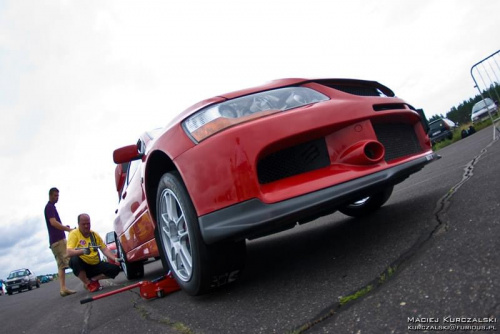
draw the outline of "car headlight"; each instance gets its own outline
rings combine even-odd
[[[279,112],[318,102],[329,100],[327,96],[310,88],[304,87],[286,87],[253,94],[230,100],[206,107],[186,119],[183,123],[185,129],[198,143],[212,135],[232,126],[255,119]]]

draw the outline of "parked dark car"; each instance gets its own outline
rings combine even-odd
[[[5,281],[6,289],[7,294],[12,295],[13,292],[20,292],[25,289],[31,290],[35,285],[38,289],[41,286],[36,275],[28,269],[19,269],[11,272]]]
[[[433,121],[429,123],[429,136],[433,145],[446,139],[452,140],[453,136],[453,130],[455,127],[455,123],[450,120],[446,118],[440,118],[440,119]]]
[[[142,276],[144,259],[160,255],[165,270],[171,269],[175,278],[184,291],[192,295],[202,294],[237,279],[244,265],[246,252],[245,241],[276,233],[338,210],[348,215],[359,217],[374,212],[389,199],[394,186],[435,159],[423,122],[422,113],[395,95],[393,91],[378,82],[348,79],[282,79],[262,86],[217,96],[199,103],[183,112],[161,131],[144,133],[135,144],[114,151],[116,186],[120,199],[114,223],[117,247],[124,260],[122,266],[128,279]]]

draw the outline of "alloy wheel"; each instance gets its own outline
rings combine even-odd
[[[163,249],[171,268],[179,279],[186,282],[191,279],[193,272],[193,263],[190,239],[189,230],[186,221],[186,217],[177,197],[173,191],[167,188],[162,191],[159,202],[158,222],[159,226],[159,235],[162,241]]]

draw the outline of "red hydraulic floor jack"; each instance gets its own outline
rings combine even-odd
[[[105,293],[92,297],[81,300],[80,303],[83,304],[119,293],[133,289],[139,286],[141,297],[145,299],[159,298],[163,297],[167,294],[180,290],[180,287],[173,277],[170,271],[168,274],[160,277],[151,281],[141,281],[131,285],[112,291]]]

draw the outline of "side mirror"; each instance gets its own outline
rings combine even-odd
[[[126,173],[127,167],[126,169],[127,164],[118,164],[115,169],[115,181],[116,189],[119,194],[119,197],[121,197],[121,193],[123,189],[124,184],[125,184]]]
[[[141,159],[143,155],[143,154],[139,153],[138,150],[138,146],[136,145],[130,145],[115,150],[113,153],[113,159],[116,164],[126,163],[135,160]]]

